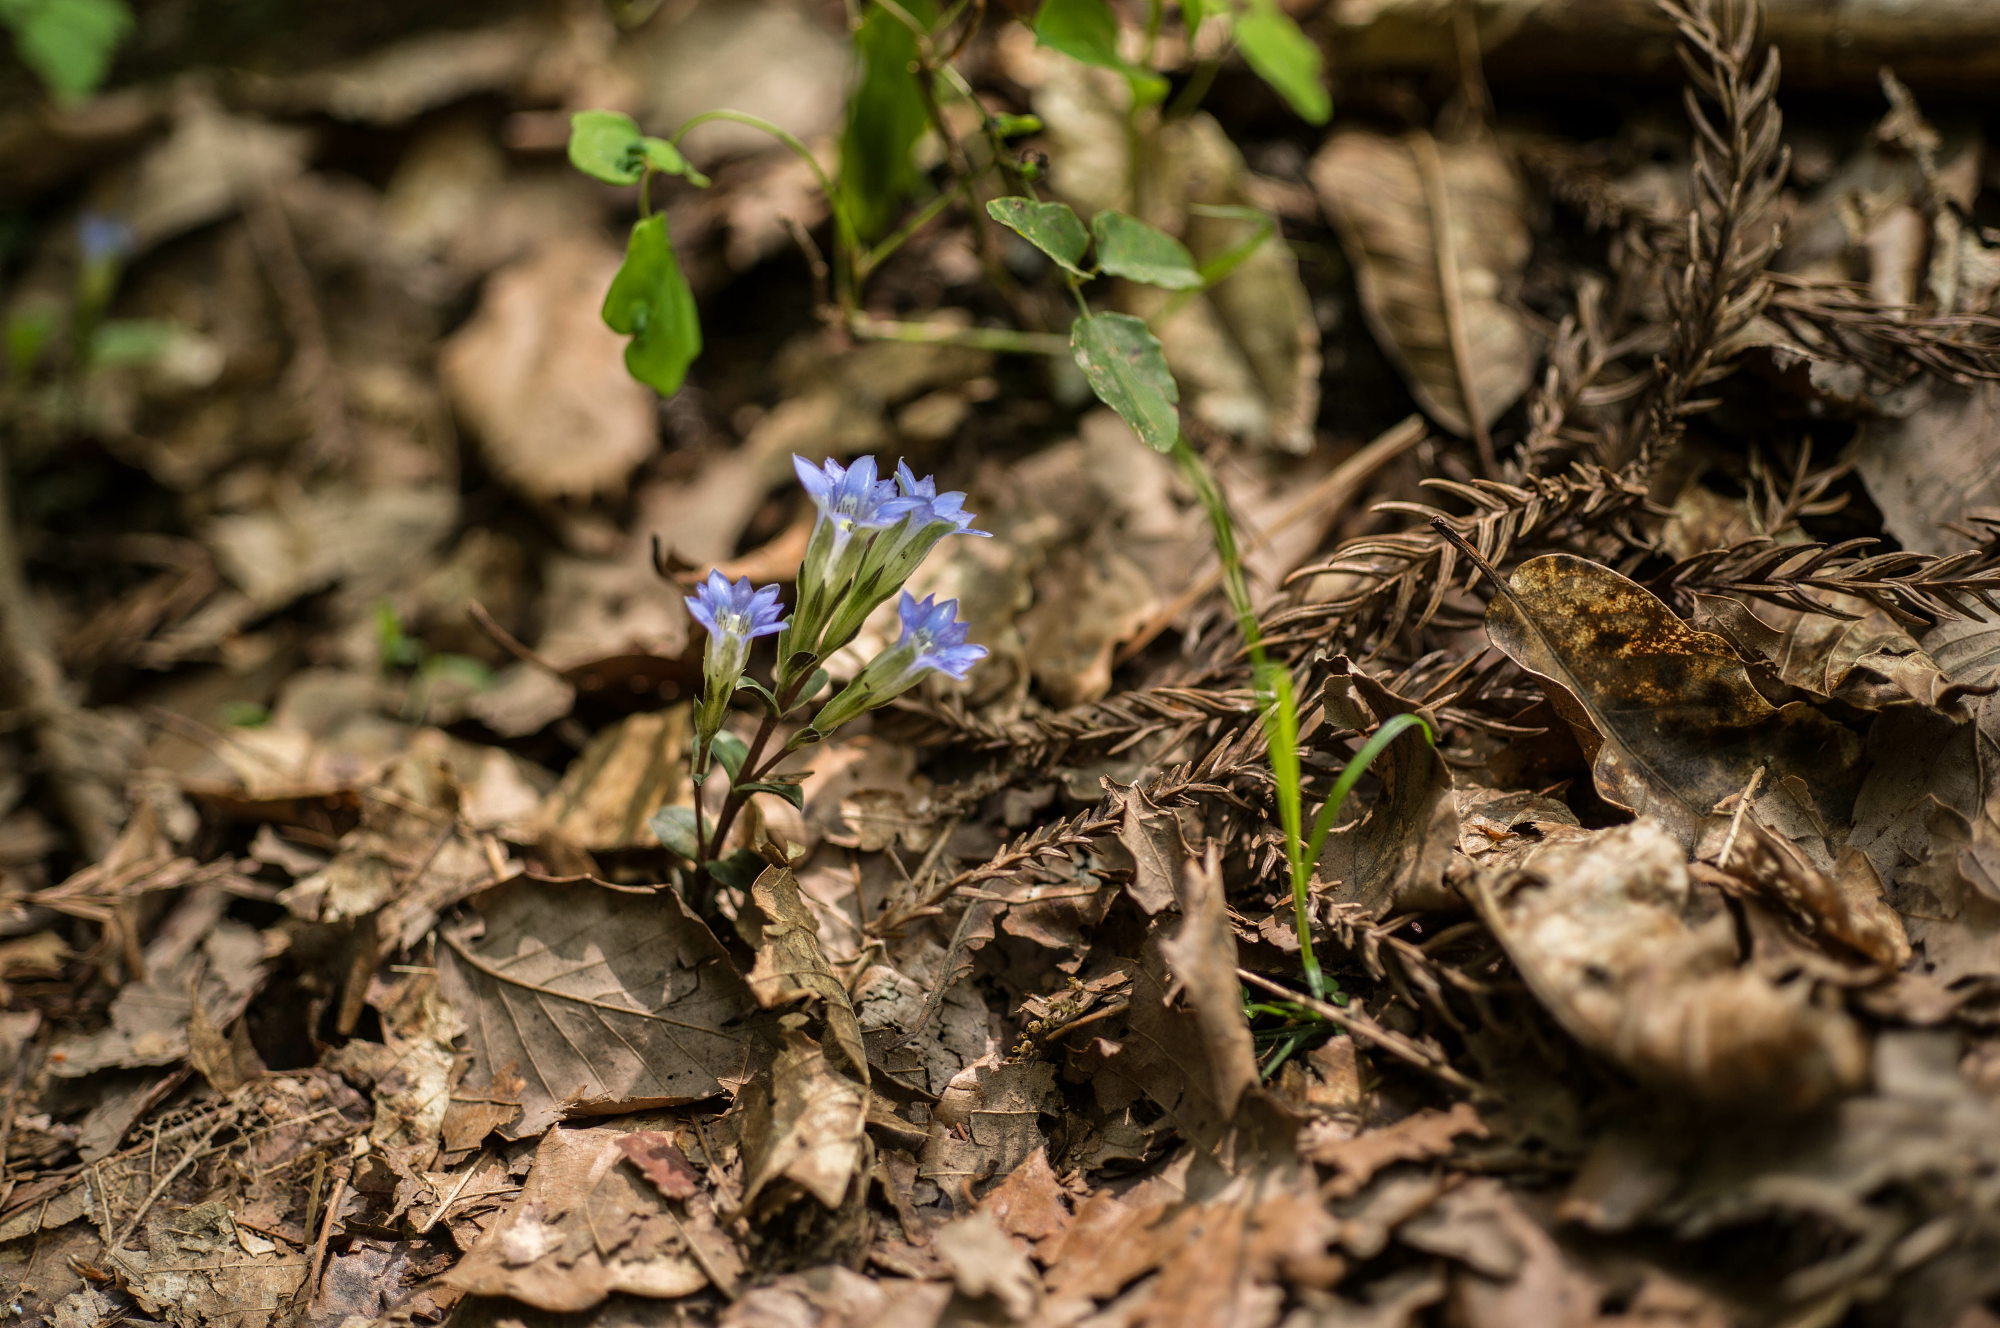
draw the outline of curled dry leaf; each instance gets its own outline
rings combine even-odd
[[[844,983],[832,973],[819,941],[815,919],[802,898],[796,878],[788,869],[775,867],[763,871],[750,890],[756,914],[745,913],[738,921],[739,930],[758,953],[747,984],[758,1005],[768,1010],[806,1001],[815,1006],[830,1045],[846,1062],[846,1071],[862,1085],[869,1081],[868,1063],[854,1006]]]
[[[867,1089],[833,1063],[817,1043],[796,1029],[783,1030],[783,1043],[769,1071],[746,1095],[742,1145],[745,1165],[745,1190],[740,1209],[747,1213],[767,1213],[783,1209],[802,1196],[809,1196],[827,1210],[839,1210],[855,1198],[869,1167],[870,1148],[864,1133],[867,1117]]]
[[[1555,553],[1523,562],[1507,579],[1487,610],[1487,629],[1496,647],[1544,682],[1551,702],[1578,733],[1601,796],[1618,807],[1652,816],[1691,851],[1723,800],[1741,793],[1761,768],[1770,782],[1795,774],[1804,781],[1825,823],[1841,824],[1852,801],[1857,743],[1852,734],[1801,701],[1774,708],[1753,686],[1741,661],[1723,638],[1691,628],[1648,591],[1608,567],[1571,555]]]
[[[1487,429],[1525,392],[1534,370],[1538,339],[1509,299],[1520,283],[1531,251],[1522,187],[1506,155],[1490,137],[1443,143],[1420,131],[1396,138],[1352,130],[1334,135],[1314,160],[1310,174],[1357,276],[1362,301],[1376,338],[1400,367],[1425,414],[1458,436],[1485,439]]]
[[[506,1072],[524,1077],[521,1118],[500,1132],[516,1140],[540,1134],[569,1109],[597,1113],[690,1102],[717,1095],[750,1073],[752,1041],[734,1024],[754,1009],[750,993],[713,934],[672,892],[624,891],[592,883],[551,884],[519,879],[489,892],[477,900],[477,915],[441,932],[440,975],[446,997],[465,1020],[475,1082]]]
[[[1718,908],[1703,916],[1684,852],[1657,821],[1644,817],[1628,825],[1595,831],[1547,828],[1547,842],[1519,856],[1513,869],[1474,875],[1469,891],[1537,998],[1572,1035],[1645,1081],[1714,1102],[1749,1102],[1801,1111],[1860,1084],[1867,1067],[1867,1046],[1857,1026],[1842,1011],[1819,1004],[1804,984],[1782,987],[1739,962],[1732,919]]]

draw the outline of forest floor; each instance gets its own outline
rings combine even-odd
[[[1313,868],[1310,922],[1328,993],[1307,989],[1260,699],[1198,494],[1055,357],[968,344],[967,327],[1061,334],[1075,310],[1035,250],[961,204],[942,207],[871,280],[865,312],[945,330],[910,342],[821,318],[828,208],[804,162],[729,124],[685,144],[712,186],[655,185],[699,308],[707,347],[671,400],[633,381],[599,312],[634,201],[566,163],[570,111],[610,106],[657,133],[725,104],[777,121],[831,163],[851,75],[840,4],[689,0],[618,25],[604,5],[332,7],[278,44],[229,6],[147,6],[110,90],[59,108],[0,70],[0,271],[9,356],[0,430],[0,1320],[37,1325],[935,1325],[1956,1325],[2000,1323],[2000,293],[2000,107],[1940,83],[1781,74],[1732,6],[1640,15],[1643,40],[1566,52],[1598,75],[1341,67],[1342,6],[1288,5],[1336,55],[1333,121],[1314,128],[1240,66],[1160,44],[1173,113],[1128,118],[1129,80],[1058,57],[997,6],[958,59],[988,110],[1036,116],[1047,197],[1134,213],[1213,258],[1261,211],[1277,233],[1216,285],[1180,297],[1119,284],[1100,298],[1152,322],[1180,384],[1181,425],[1232,511],[1265,646],[1298,695],[1307,819],[1362,740],[1397,713],[1425,717],[1367,768]],[[906,460],[966,494],[990,540],[946,540],[911,585],[957,601],[988,656],[962,684],[930,683],[798,759],[803,805],[760,798],[731,841],[771,864],[755,881],[690,882],[648,822],[695,799],[686,769],[703,642],[681,599],[707,571],[788,583],[813,524],[791,458]]]

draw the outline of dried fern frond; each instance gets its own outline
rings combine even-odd
[[[1814,597],[1814,590],[1858,598],[1905,622],[1917,623],[1946,618],[1973,618],[2000,614],[2000,550],[1987,546],[1944,556],[1907,551],[1862,554],[1877,541],[1857,538],[1831,545],[1784,543],[1762,538],[1699,554],[1674,565],[1654,580],[1654,589],[1664,597],[1695,591],[1733,594],[1761,599],[1795,610],[1839,618],[1856,616]]]
[[[902,707],[937,725],[960,744],[986,750],[1003,749],[1029,765],[1045,764],[1073,745],[1111,743],[1114,755],[1158,733],[1219,718],[1253,716],[1256,712],[1255,694],[1248,688],[1167,684],[1127,691],[1094,702],[1051,713],[998,722],[980,718],[961,705],[907,703]]]
[[[1774,290],[1764,315],[1809,353],[1860,367],[1877,381],[1891,387],[1923,372],[1961,383],[1977,380],[2000,380],[2000,318],[1976,314],[1926,314],[1915,308],[1880,304],[1858,286],[1804,281],[1783,275],[1773,276]]]
[[[1487,480],[1464,482],[1431,479],[1424,485],[1456,495],[1476,509],[1471,515],[1453,515],[1424,504],[1400,502],[1378,504],[1375,510],[1410,514],[1424,524],[1399,534],[1361,537],[1339,546],[1329,561],[1295,571],[1288,584],[1328,574],[1360,578],[1359,586],[1334,598],[1306,603],[1283,610],[1266,621],[1266,631],[1278,642],[1294,639],[1303,631],[1320,640],[1376,641],[1427,625],[1437,615],[1462,568],[1457,550],[1428,524],[1440,517],[1495,565],[1505,562],[1519,545],[1540,545],[1584,531],[1616,528],[1626,539],[1638,539],[1635,532],[1617,526],[1622,518],[1650,511],[1642,484],[1598,465],[1576,464],[1563,476],[1526,479],[1517,485]]]
[[[1790,159],[1780,140],[1782,121],[1775,98],[1780,67],[1776,51],[1760,41],[1760,5],[1742,0],[1656,0],[1680,33],[1679,53],[1692,85],[1685,90],[1686,110],[1694,130],[1691,207],[1682,244],[1660,255],[1671,268],[1663,284],[1671,328],[1645,407],[1635,422],[1639,432],[1632,452],[1636,474],[1651,476],[1662,454],[1680,438],[1686,419],[1715,404],[1704,392],[1728,373],[1742,334],[1772,293],[1766,270],[1782,239],[1773,211]]]

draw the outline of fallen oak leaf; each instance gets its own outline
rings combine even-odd
[[[1776,778],[1803,771],[1823,821],[1840,824],[1851,806],[1859,745],[1852,733],[1801,701],[1774,708],[1751,683],[1745,665],[1723,638],[1691,628],[1652,593],[1608,567],[1571,554],[1551,554],[1526,561],[1505,578],[1441,518],[1432,519],[1437,529],[1490,577],[1499,593],[1489,604],[1485,626],[1495,646],[1543,683],[1551,704],[1576,732],[1600,795],[1622,810],[1653,815],[1691,852],[1723,800],[1742,792],[1760,767]]]

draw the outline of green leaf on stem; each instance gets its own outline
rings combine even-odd
[[[734,689],[738,691],[750,691],[760,698],[769,714],[775,717],[780,713],[776,696],[769,688],[745,674],[737,680]]]
[[[691,862],[698,860],[700,849],[698,841],[695,811],[691,806],[671,805],[662,808],[649,819],[648,824],[666,848]]]
[[[1044,0],[1032,24],[1039,43],[1088,65],[1124,74],[1132,88],[1136,105],[1151,106],[1163,100],[1169,88],[1165,78],[1122,57],[1118,51],[1118,21],[1106,0]]]
[[[849,100],[840,143],[839,206],[845,210],[862,240],[872,242],[888,230],[896,211],[920,179],[912,152],[926,129],[928,117],[916,65],[919,56],[916,35],[899,16],[880,6],[871,6],[851,39],[861,70]],[[933,0],[903,0],[903,12],[927,29],[937,16]]]
[[[710,860],[702,865],[714,880],[727,887],[747,890],[767,865],[757,853],[749,849],[738,849],[721,858]]]
[[[714,758],[723,768],[733,783],[739,775],[748,753],[748,746],[739,736],[724,731],[716,733],[711,742],[711,749]]]
[[[1099,268],[1105,273],[1172,290],[1196,289],[1204,283],[1187,248],[1167,233],[1119,211],[1102,211],[1093,217],[1091,227],[1097,243]]]
[[[777,776],[764,780],[735,785],[735,791],[743,794],[766,793],[782,798],[799,810],[803,810],[804,794],[801,782],[806,772]]]
[[[1146,444],[1161,452],[1169,452],[1178,438],[1178,387],[1169,370],[1160,344],[1141,319],[1126,314],[1108,313],[1079,317],[1072,326],[1071,351],[1093,392],[1122,417]]]
[[[709,177],[694,168],[673,142],[653,136],[646,136],[639,141],[644,160],[657,173],[685,178],[696,187],[705,188],[711,184]]]
[[[1311,124],[1327,124],[1332,110],[1331,98],[1324,80],[1322,52],[1275,0],[1250,0],[1249,9],[1235,20],[1234,31],[1236,43],[1254,72],[1282,96],[1295,112]]]
[[[633,118],[622,113],[600,110],[576,112],[571,118],[568,158],[571,164],[583,173],[608,184],[625,185],[637,183],[643,174],[647,155],[643,136]]]
[[[602,311],[603,321],[614,330],[632,337],[624,356],[630,376],[666,397],[672,396],[684,382],[688,368],[702,348],[701,330],[695,300],[668,238],[664,216],[656,215],[638,221],[631,230],[625,261],[608,289]]]
[[[808,701],[826,687],[830,680],[831,675],[825,668],[819,668],[814,671],[801,689],[797,698],[799,702]]]
[[[1079,265],[1090,240],[1080,220],[1070,207],[1060,202],[1044,202],[1016,197],[1005,197],[990,201],[986,208],[993,219],[1017,233],[1067,271],[1082,279],[1095,275]]]

